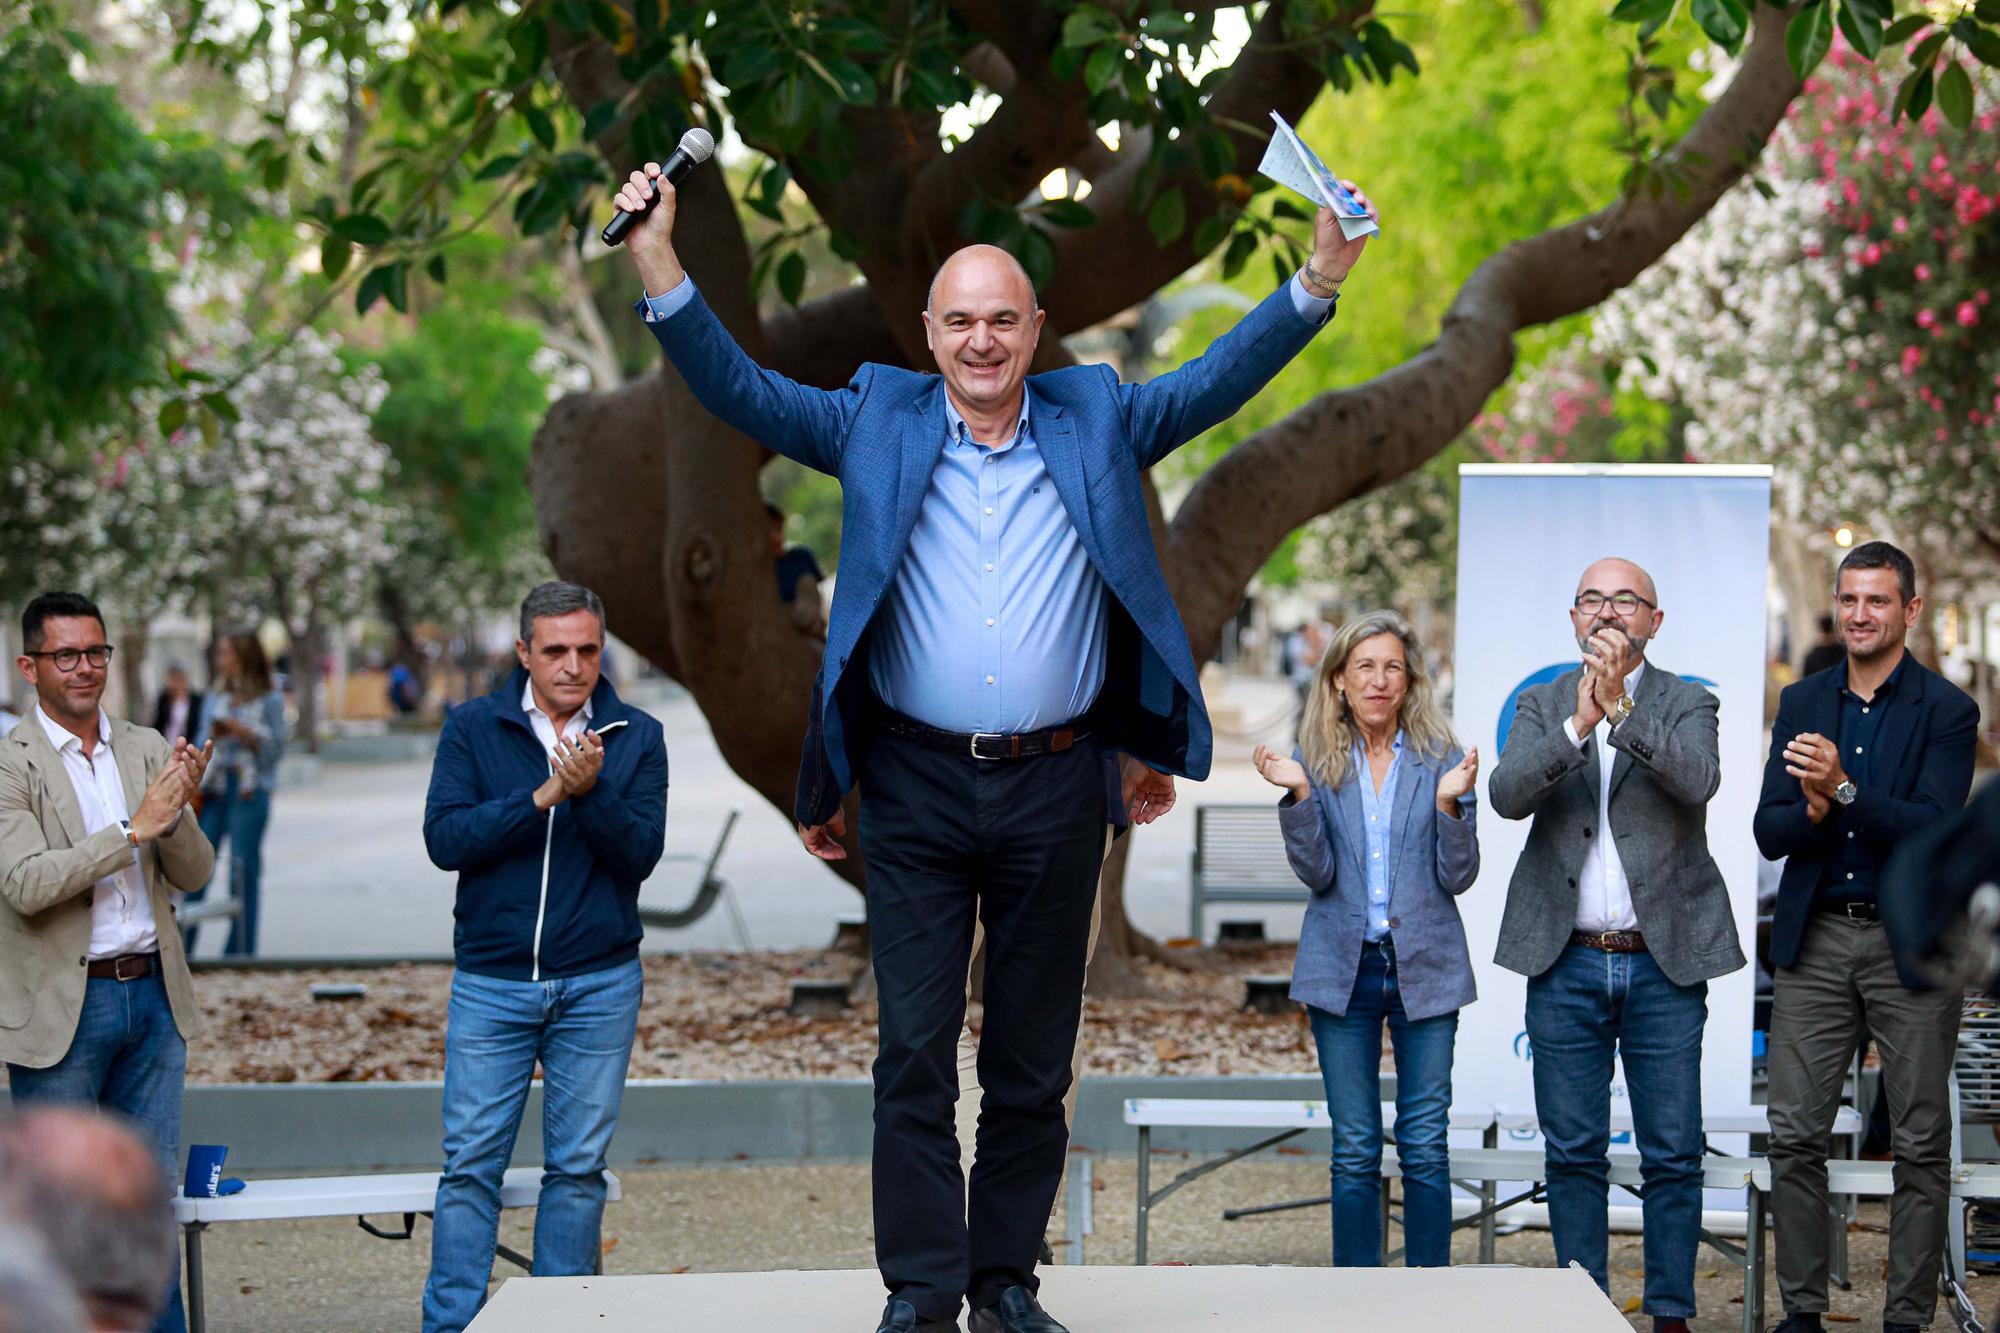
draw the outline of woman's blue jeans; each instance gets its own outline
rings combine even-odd
[[[240,912],[232,918],[224,956],[256,954],[260,917],[261,845],[269,819],[272,794],[261,786],[246,795],[240,789],[238,774],[230,772],[221,791],[207,791],[199,819],[203,833],[219,853],[227,842],[231,860],[231,890],[240,905]],[[191,954],[197,927],[184,928],[184,946]],[[203,900],[211,884],[186,895],[189,903]]]
[[[1452,1068],[1458,1012],[1412,1021],[1405,1016],[1397,984],[1393,948],[1386,942],[1365,945],[1347,1011],[1339,1017],[1317,1008],[1308,1008],[1328,1101],[1333,1140],[1331,1160],[1332,1262],[1337,1267],[1381,1266],[1384,1254],[1380,1169],[1383,1141],[1379,1076],[1383,1026],[1386,1022],[1393,1048],[1397,1080],[1395,1134],[1403,1181],[1406,1266],[1449,1265],[1452,1211],[1448,1134]]]

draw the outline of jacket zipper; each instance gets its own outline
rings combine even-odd
[[[539,958],[546,912],[546,905],[551,863],[553,832],[556,808],[552,807],[548,813],[537,913],[532,946],[531,969],[531,981],[540,981]],[[600,738],[605,732],[627,725],[623,719],[609,723],[598,731]]]

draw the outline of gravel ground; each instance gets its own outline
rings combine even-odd
[[[606,1272],[631,1273],[873,1267],[867,1166],[846,1164],[623,1170],[624,1201],[608,1210],[604,1232]],[[429,1223],[419,1219],[414,1242],[376,1241],[342,1220],[227,1225],[209,1231],[205,1249],[210,1327],[217,1333],[374,1333],[415,1327],[429,1251]],[[1201,1264],[1326,1264],[1328,1215],[1319,1209],[1225,1223],[1218,1216],[1226,1206],[1312,1195],[1326,1186],[1322,1163],[1300,1155],[1245,1162],[1191,1184],[1159,1207],[1152,1223],[1152,1259]],[[1851,1237],[1855,1291],[1832,1293],[1837,1328],[1879,1331],[1886,1210],[1871,1203]],[[1085,1246],[1089,1263],[1129,1264],[1132,1260],[1134,1163],[1114,1160],[1100,1163],[1094,1205],[1096,1230]],[[1699,1265],[1697,1333],[1734,1333],[1741,1328],[1741,1272],[1703,1250]],[[1612,1295],[1621,1303],[1635,1301],[1642,1283],[1640,1237],[1613,1236]],[[1548,1234],[1525,1230],[1499,1239],[1500,1262],[1543,1267],[1553,1262]],[[521,1209],[504,1217],[502,1241],[524,1252],[532,1245],[532,1213]],[[2000,1300],[2000,1278],[1974,1278],[1971,1292],[1984,1315]],[[1455,1244],[1455,1262],[1474,1262],[1477,1237],[1465,1231]],[[850,1324],[858,1332],[873,1327],[874,1310],[855,1310]],[[1773,1323],[1779,1315],[1774,1286],[1767,1298]],[[1633,1315],[1634,1329],[1650,1329],[1650,1320]],[[1950,1327],[1941,1313],[1933,1328]]]
[[[441,1078],[451,968],[441,964],[408,964],[389,968],[297,971],[204,970],[195,979],[207,1029],[189,1050],[189,1083],[399,1081]],[[645,957],[646,988],[630,1070],[633,1078],[758,1080],[867,1076],[875,1051],[875,1006],[864,1002],[833,1018],[803,1018],[785,1012],[794,979],[849,979],[858,965],[850,954],[816,951],[698,952]],[[1247,953],[1215,954],[1213,971],[1146,965],[1159,999],[1088,1002],[1088,1074],[1202,1074],[1311,1072],[1317,1067],[1309,1032],[1300,1015],[1267,1016],[1242,1010],[1244,974],[1290,973],[1293,945],[1275,945]],[[321,983],[361,983],[368,991],[360,1001],[313,1001],[310,989]]]

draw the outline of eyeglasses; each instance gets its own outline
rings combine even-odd
[[[1600,592],[1592,591],[1577,596],[1574,601],[1575,609],[1594,616],[1608,603],[1619,616],[1629,616],[1637,612],[1641,606],[1656,610],[1654,603],[1632,592],[1621,592],[1608,597]]]
[[[115,649],[109,645],[98,645],[83,649],[69,648],[56,650],[27,652],[26,656],[37,658],[51,658],[58,671],[67,674],[76,670],[80,662],[86,659],[93,668],[104,668],[108,663]]]

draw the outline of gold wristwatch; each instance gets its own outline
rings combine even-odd
[[[1623,724],[1633,712],[1634,704],[1630,695],[1622,695],[1609,711],[1607,716],[1611,726],[1616,727]]]

